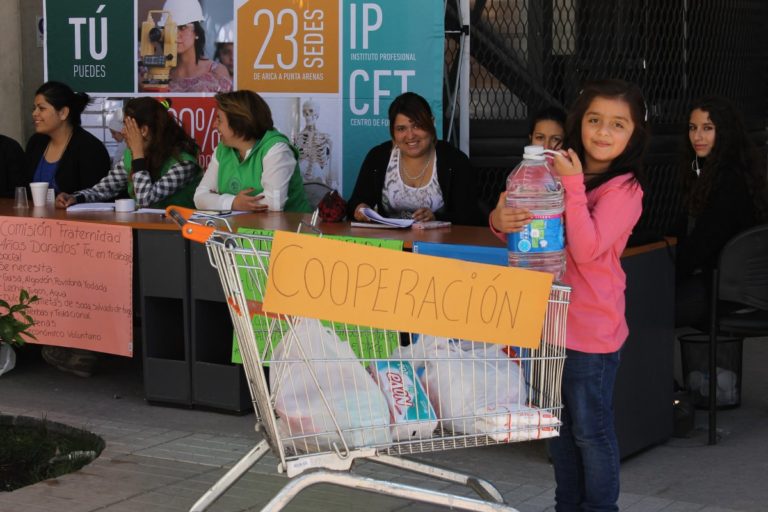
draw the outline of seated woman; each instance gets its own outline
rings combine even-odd
[[[35,93],[32,116],[36,133],[29,138],[25,152],[26,182],[46,182],[57,192],[71,192],[92,186],[104,177],[110,169],[110,158],[107,150],[102,142],[81,127],[81,114],[91,100],[86,93],[76,93],[67,85],[61,82],[49,81],[40,86]]]
[[[150,97],[129,99],[124,108],[124,135],[128,148],[119,162],[100,182],[90,188],[79,190],[71,194],[63,192],[56,197],[56,207],[65,208],[75,203],[111,200],[126,192],[141,207],[163,208],[170,205],[193,207],[193,193],[201,177],[201,170],[197,162],[197,146],[162,104]]]
[[[548,107],[537,112],[530,123],[529,138],[531,144],[543,146],[545,149],[558,150],[561,148],[565,135],[566,112],[562,109],[557,107]]]
[[[16,187],[28,185],[29,181],[24,170],[24,152],[19,143],[15,140],[0,133],[0,197],[13,198],[14,196]]]
[[[412,218],[416,221],[446,220],[456,224],[478,224],[480,220],[476,189],[476,179],[467,156],[446,142],[437,140],[432,111],[427,101],[418,94],[407,92],[395,98],[389,109],[389,126],[392,139],[371,149],[363,162],[352,194],[348,203],[348,217],[361,221],[369,220],[361,211],[365,207],[376,209],[381,215]]]
[[[688,129],[682,152],[681,173],[687,218],[681,223],[686,224],[678,241],[676,268],[677,285],[676,300],[676,326],[694,326],[705,325],[709,309],[709,296],[712,269],[716,266],[719,253],[728,240],[740,232],[768,220],[768,195],[764,162],[750,137],[736,108],[724,97],[710,96],[695,100],[690,109]]]
[[[215,150],[208,167],[194,195],[194,202],[197,208],[216,210],[234,210],[260,212],[268,211],[307,212],[312,211],[304,192],[303,183],[298,163],[298,150],[290,144],[287,137],[274,128],[271,111],[266,102],[257,93],[247,90],[216,94],[217,108],[216,126],[220,134],[220,142]]]

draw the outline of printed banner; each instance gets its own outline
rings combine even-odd
[[[273,240],[263,309],[268,312],[301,316],[395,330],[534,348],[539,346],[552,279],[551,274],[393,251],[310,236],[277,231]]]
[[[275,126],[289,138],[300,152],[299,164],[304,182],[337,189],[349,198],[367,150],[390,138],[388,112],[391,101],[404,91],[414,91],[430,101],[439,138],[442,131],[442,90],[444,51],[444,8],[442,0],[377,0],[371,1],[335,0],[44,0],[46,29],[45,80],[58,80],[92,95],[117,98],[141,95],[173,97],[177,116],[201,146],[201,164],[207,164],[218,140],[210,121],[215,93],[248,88],[262,95],[271,108]],[[85,126],[95,133],[104,126]],[[101,124],[113,113],[104,111]]]
[[[349,196],[355,183],[359,169],[367,152],[374,146],[390,138],[388,112],[389,105],[396,96],[407,91],[419,93],[429,101],[434,115],[438,138],[442,138],[442,91],[444,48],[443,0],[388,0],[376,2],[359,2],[345,1],[344,74],[343,137],[347,149],[344,154],[344,194]]]
[[[31,307],[30,314],[37,324],[30,330],[41,344],[71,347],[132,357],[133,338],[132,281],[133,250],[131,228],[57,220],[13,217],[0,217],[0,281],[2,288],[0,297],[14,304],[22,288],[41,299]]]
[[[338,93],[339,57],[338,51],[340,18],[338,1],[321,1],[297,2],[293,0],[248,1],[239,0],[236,8],[237,30],[237,88],[254,90],[260,93]]]
[[[133,90],[134,48],[132,42],[134,38],[134,4],[123,0],[79,0],[75,1],[46,1],[44,7],[46,50],[45,58],[47,79],[62,81],[77,91],[91,91],[103,93],[118,92],[129,92]]]

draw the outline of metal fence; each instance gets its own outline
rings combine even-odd
[[[730,98],[742,109],[748,127],[760,143],[765,143],[768,61],[768,2],[755,0],[476,0],[470,2],[471,78],[470,92],[471,157],[481,176],[483,200],[491,206],[504,185],[504,178],[518,160],[527,139],[528,117],[546,105],[569,106],[585,81],[598,78],[619,78],[635,82],[643,89],[649,109],[653,137],[646,164],[650,181],[638,230],[659,233],[668,232],[673,220],[682,212],[677,188],[678,150],[686,134],[688,102],[701,94],[719,94]],[[456,67],[456,40],[446,39],[446,66],[448,81]],[[458,18],[450,0],[446,7],[446,27],[456,27]]]

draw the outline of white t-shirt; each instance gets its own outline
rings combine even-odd
[[[439,183],[437,179],[436,158],[432,161],[432,175],[430,181],[422,187],[410,187],[403,182],[400,172],[400,148],[393,148],[385,175],[384,185],[382,193],[382,205],[387,215],[408,217],[419,208],[427,208],[433,212],[437,211],[444,206],[444,201]]]
[[[262,186],[265,191],[278,191],[280,200],[280,210],[282,210],[288,198],[288,186],[295,169],[297,162],[291,149],[286,143],[278,142],[273,145],[264,156],[262,164],[263,169],[261,181]],[[197,209],[223,210],[231,210],[235,195],[226,193],[221,195],[218,191],[218,175],[219,165],[215,150],[212,158],[194,194],[194,202]],[[251,148],[246,154],[246,159],[252,150]]]

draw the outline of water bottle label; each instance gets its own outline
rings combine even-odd
[[[517,233],[510,233],[508,236],[508,251],[527,253],[541,253],[557,251],[564,249],[564,233],[563,229],[562,216],[558,215],[548,216],[536,216],[535,214],[530,224],[526,225],[522,231]]]

